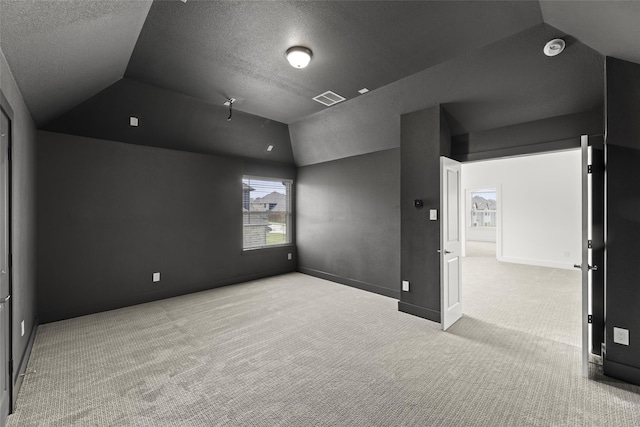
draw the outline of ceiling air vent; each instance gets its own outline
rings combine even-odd
[[[328,107],[343,101],[347,99],[331,91],[327,91],[319,95],[312,99]]]

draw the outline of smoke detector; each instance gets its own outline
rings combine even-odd
[[[558,38],[550,41],[546,44],[543,50],[545,55],[551,57],[559,55],[565,48],[566,45],[564,40]]]

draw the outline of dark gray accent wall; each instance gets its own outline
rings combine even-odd
[[[249,172],[294,179],[294,166],[256,164],[240,159],[197,154],[40,131],[38,135],[38,311],[43,323],[145,302],[295,270],[295,260],[287,260],[287,254],[294,251],[294,246],[242,252],[242,175]],[[152,283],[152,272],[161,272],[161,282]]]
[[[14,366],[12,377],[14,388],[13,398],[14,402],[22,379],[19,375],[25,371],[33,338],[38,324],[36,308],[36,128],[1,50],[0,53],[0,93],[3,99],[2,106],[12,110],[11,134],[12,154],[11,187],[11,233],[11,248],[13,257],[12,276],[12,296],[11,300],[12,320],[12,355]],[[25,335],[21,334],[21,321],[25,323]]]
[[[604,113],[602,107],[594,110],[573,114],[548,118],[495,129],[456,136],[452,145],[452,157],[459,161],[468,161],[488,159],[508,156],[521,155],[580,147],[580,135],[601,135],[604,131]]]
[[[287,125],[239,111],[233,111],[231,122],[227,121],[230,109],[222,105],[226,98],[222,97],[217,105],[132,80],[124,78],[46,125],[43,130],[142,145],[207,154],[231,156],[276,162],[293,163],[293,158]],[[139,126],[132,128],[129,124],[130,115],[139,118]],[[266,151],[269,144],[275,146],[271,152]],[[241,101],[233,105],[237,108]]]
[[[640,385],[640,312],[638,304],[640,300],[640,289],[637,267],[640,251],[638,243],[640,235],[640,222],[636,213],[640,207],[640,123],[640,65],[612,58],[606,58],[606,139],[605,144],[606,166],[606,228],[605,315],[606,323],[605,334],[606,352],[604,360],[604,374]],[[613,343],[613,327],[628,329],[630,337],[629,346]]]
[[[448,154],[450,143],[444,115],[439,105],[427,109],[403,115],[401,119],[401,269],[401,280],[410,281],[410,292],[402,292],[398,306],[399,310],[435,321],[440,323],[440,257],[437,251],[440,244],[440,221],[429,221],[429,209],[440,209],[440,156]],[[423,207],[415,207],[415,200],[422,200]]]
[[[297,183],[297,245],[299,249],[298,269],[302,272],[395,298],[399,298],[400,248],[400,153],[398,148],[299,168]]]

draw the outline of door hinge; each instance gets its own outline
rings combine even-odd
[[[593,315],[589,314],[588,316],[588,320],[587,318],[589,324],[592,324],[593,322]]]
[[[593,244],[592,240],[588,240],[588,248],[591,249],[593,248]]]
[[[12,378],[13,376],[13,359],[9,360],[9,373]]]
[[[587,173],[590,174],[592,173],[592,165],[588,165],[587,168]]]

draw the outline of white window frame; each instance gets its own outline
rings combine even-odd
[[[294,182],[292,179],[277,178],[262,176],[242,175],[243,201],[243,251],[249,251],[289,246],[293,244],[292,240],[293,225],[292,221],[293,215],[293,205],[292,207]],[[254,236],[248,239],[246,233],[247,227],[250,226],[245,215],[248,215],[249,221],[251,221],[251,212],[258,212],[250,210],[251,203],[249,206],[249,213],[245,212],[245,192],[244,188],[245,180],[249,180],[249,186],[251,181],[261,181],[279,183],[284,184],[286,189],[286,200],[285,225],[284,223],[286,241],[282,243],[267,244],[267,238],[269,231],[265,231],[265,239],[264,244],[251,245],[247,245],[248,241],[254,240]],[[250,193],[249,200],[251,200]]]

